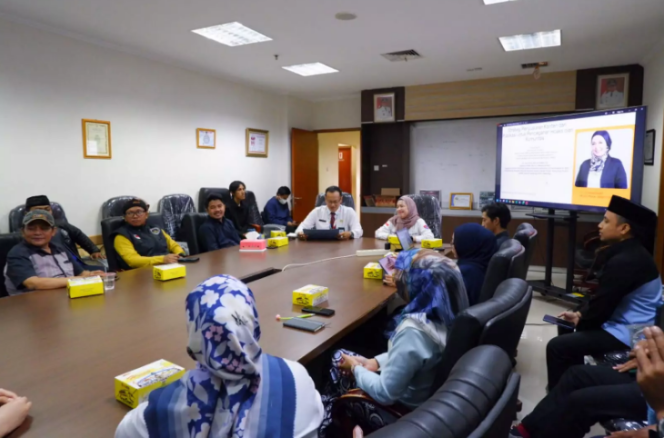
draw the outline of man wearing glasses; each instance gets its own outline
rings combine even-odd
[[[149,206],[143,201],[139,199],[133,199],[126,202],[123,208],[124,224],[114,232],[114,247],[119,257],[121,269],[131,269],[162,264],[175,263],[185,252],[165,231],[158,227],[153,227],[147,224]]]

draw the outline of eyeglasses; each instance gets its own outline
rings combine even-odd
[[[129,212],[129,211],[125,213],[126,218],[127,217],[139,217],[145,214],[147,212],[143,211],[137,211]]]

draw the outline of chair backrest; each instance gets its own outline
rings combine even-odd
[[[107,219],[113,217],[122,217],[123,215],[122,209],[123,209],[125,203],[129,200],[139,198],[135,196],[117,196],[110,199],[103,203],[102,208],[102,220]]]
[[[200,254],[202,252],[202,248],[199,244],[198,235],[198,230],[203,223],[208,217],[207,213],[185,213],[182,218],[182,222],[180,230],[180,238],[187,243],[190,255]]]
[[[525,280],[515,278],[511,278],[502,282],[497,289],[492,300],[504,302],[509,307],[503,312],[497,315],[487,323],[483,332],[480,338],[480,344],[486,344],[495,345],[503,349],[510,357],[515,362],[516,352],[526,321],[532,300],[532,288],[527,284]]]
[[[399,437],[418,438],[464,438],[471,437],[475,438],[504,437],[508,435],[513,417],[516,413],[516,403],[520,380],[520,376],[513,372],[511,362],[505,352],[494,346],[480,346],[469,351],[458,361],[444,385],[419,407],[392,424],[380,429],[368,436],[375,438]]]
[[[5,285],[5,280],[4,271],[7,260],[7,256],[9,252],[15,245],[19,243],[21,239],[21,235],[18,233],[10,233],[6,234],[0,234],[0,298],[7,296],[7,293]]]
[[[22,221],[25,214],[25,205],[23,204],[16,207],[10,211],[9,216],[9,227],[10,233],[17,232],[19,231],[22,225]],[[56,222],[67,222],[67,218],[63,208],[60,203],[54,202],[50,202],[51,207],[53,216]]]
[[[261,226],[264,225],[264,222],[261,215],[255,195],[253,191],[246,191],[246,195],[245,202],[249,210],[249,216],[248,214],[249,223],[259,225]]]
[[[216,194],[220,196],[225,204],[231,202],[230,191],[226,188],[202,188],[199,190],[198,201],[198,212],[203,213],[207,211],[206,207],[206,203],[208,196],[212,194]]]
[[[487,323],[513,306],[513,303],[504,299],[496,298],[491,299],[469,307],[465,310],[457,314],[447,337],[447,343],[436,376],[434,384],[432,387],[432,393],[438,388],[440,388],[447,379],[451,370],[462,356],[472,349],[479,345]]]
[[[355,202],[351,193],[342,192],[342,205],[349,207],[355,210]],[[325,195],[326,194],[322,193],[317,195],[316,204],[315,202],[315,207],[319,207],[325,204]]]
[[[478,302],[483,302],[491,298],[494,294],[498,286],[505,280],[515,275],[513,274],[520,273],[524,269],[523,264],[523,257],[526,255],[524,249],[519,242],[513,239],[506,240],[498,251],[493,255],[489,263]],[[519,271],[517,263],[522,263],[521,271]]]
[[[509,239],[503,243],[499,249],[515,248],[519,247],[522,249],[516,253],[512,258],[510,265],[508,274],[508,278],[519,278],[525,280],[527,276],[526,255],[525,248],[521,245],[519,241],[514,239]]]
[[[111,217],[101,221],[102,234],[102,238],[110,271],[119,271],[121,265],[118,254],[115,250],[112,236],[115,231],[123,224],[124,220],[122,217]],[[151,213],[148,218],[147,223],[149,226],[164,228],[163,219],[160,213]]]
[[[162,214],[166,232],[175,240],[180,240],[179,231],[181,226],[182,216],[186,213],[190,213],[195,212],[195,209],[193,200],[189,195],[183,194],[174,194],[170,195],[166,195],[159,200],[157,211]]]
[[[436,197],[430,195],[412,194],[407,194],[407,196],[414,200],[417,207],[419,216],[423,219],[432,231],[436,238],[441,238],[442,218],[442,208],[439,201]]]
[[[538,233],[536,229],[530,224],[524,222],[518,226],[515,233],[513,238],[517,240],[521,243],[525,250],[525,261],[526,271],[528,270],[531,264],[534,251],[537,240]]]

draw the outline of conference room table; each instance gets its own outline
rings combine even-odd
[[[118,424],[129,409],[114,398],[114,377],[163,358],[190,370],[195,365],[186,352],[187,336],[184,298],[200,283],[213,275],[228,274],[246,281],[255,294],[262,332],[260,344],[264,352],[306,364],[329,348],[380,310],[396,291],[377,280],[364,279],[362,269],[368,262],[379,260],[379,256],[355,257],[356,250],[384,248],[384,242],[369,237],[343,242],[326,241],[314,242],[291,241],[288,246],[259,253],[239,252],[237,247],[201,254],[199,263],[187,264],[187,277],[163,282],[152,279],[152,268],[144,268],[120,273],[115,289],[98,296],[68,299],[65,289],[41,291],[0,299],[0,386],[28,397],[33,403],[29,419],[10,437],[112,437]],[[285,316],[300,314],[301,308],[292,304],[292,291],[309,283],[329,287],[329,300],[326,306],[337,311],[332,318],[316,316],[316,320],[329,322],[324,329],[314,334],[284,327],[275,319],[276,313]]]

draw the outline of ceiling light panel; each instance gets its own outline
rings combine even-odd
[[[304,64],[282,67],[282,68],[302,76],[311,76],[324,74],[335,73],[339,71],[322,63],[317,62],[315,63]]]
[[[238,46],[262,42],[271,41],[272,39],[256,31],[245,26],[238,22],[234,22],[193,30],[192,32],[225,45],[233,47]]]
[[[515,0],[483,0],[485,5],[489,5],[501,3],[512,1],[517,1]]]
[[[524,34],[504,37],[500,37],[499,39],[505,51],[511,51],[526,50],[550,47],[559,46],[561,45],[561,30],[555,30],[553,31],[538,32],[530,34]]]

